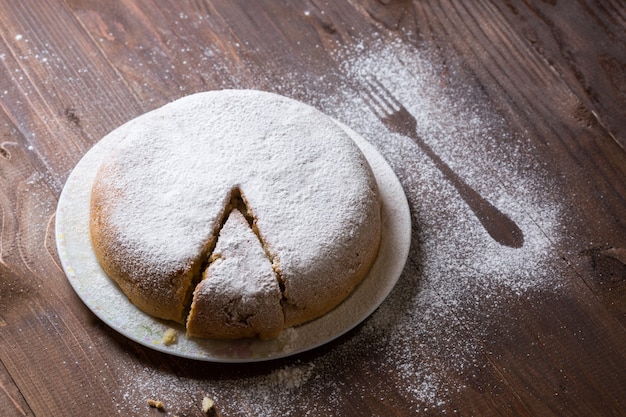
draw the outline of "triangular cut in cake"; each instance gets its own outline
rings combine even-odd
[[[281,303],[282,295],[278,279],[259,239],[242,213],[237,208],[233,208],[220,231],[216,245],[211,255],[208,266],[203,273],[202,281],[197,285],[193,295],[193,300],[187,322],[187,332],[189,336],[225,339],[229,338],[252,337],[270,338],[276,336],[284,326],[284,315]]]

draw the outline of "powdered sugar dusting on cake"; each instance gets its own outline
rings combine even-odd
[[[300,323],[326,311],[344,298],[361,276],[354,272],[367,268],[376,252],[380,235],[380,209],[374,176],[357,146],[334,122],[314,108],[274,94],[242,90],[224,90],[188,96],[138,118],[112,132],[120,141],[109,161],[104,164],[94,186],[95,210],[104,225],[103,232],[94,233],[95,240],[112,237],[105,245],[116,250],[112,262],[139,284],[147,299],[161,295],[174,276],[200,262],[206,245],[214,240],[233,190],[238,188],[253,213],[261,239],[274,260],[284,286],[287,323]]]

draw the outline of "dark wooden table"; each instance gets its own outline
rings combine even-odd
[[[626,413],[626,35],[626,4],[622,1],[424,1],[376,0],[322,1],[25,0],[0,2],[0,412],[5,416],[155,415],[200,416],[203,396],[215,400],[214,415],[324,415],[510,415],[617,416]],[[397,174],[409,202],[413,222],[410,257],[394,291],[373,316],[343,337],[313,351],[280,360],[251,364],[219,364],[178,358],[135,344],[101,322],[79,299],[62,271],[55,243],[55,209],[65,181],[81,157],[110,130],[141,114],[190,93],[225,88],[249,88],[275,92],[306,102],[349,125],[376,147]],[[412,140],[387,130],[365,103],[372,80],[378,80],[416,117],[422,141],[463,181],[513,221],[522,234],[521,248],[497,242],[507,227],[499,225],[491,236],[468,204],[426,151]],[[148,407],[148,398],[163,401],[164,410]]]

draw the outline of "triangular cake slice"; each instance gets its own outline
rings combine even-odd
[[[189,336],[225,339],[229,338],[252,337],[270,338],[276,336],[284,327],[284,315],[281,305],[282,294],[277,277],[261,243],[240,210],[233,209],[219,233],[218,240],[211,256],[209,265],[204,272],[202,281],[196,287],[187,323],[187,332]]]

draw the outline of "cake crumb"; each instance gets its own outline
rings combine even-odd
[[[205,396],[202,401],[202,408],[203,412],[207,414],[213,411],[214,407],[214,401],[211,399]]]
[[[177,341],[176,336],[176,330],[172,328],[168,328],[164,333],[162,339],[162,343],[167,346],[174,344]]]
[[[158,400],[150,399],[147,400],[149,406],[160,410],[164,409],[164,405],[162,401]]]

